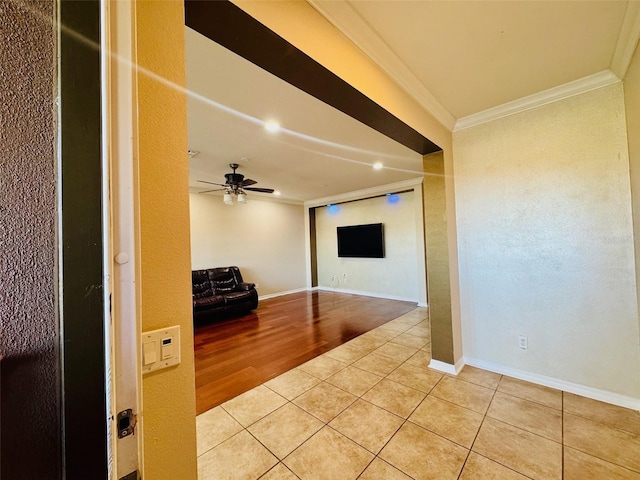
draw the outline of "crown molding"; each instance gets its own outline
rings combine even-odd
[[[475,126],[504,117],[515,114],[593,90],[619,82],[621,80],[610,70],[606,70],[529,96],[528,96],[458,119],[453,130],[454,132]]]
[[[420,185],[423,181],[423,177],[416,177],[416,178],[394,183],[355,191],[337,195],[306,201],[304,203],[305,208],[310,208],[332,204],[364,199],[372,197],[400,191],[406,189],[411,189],[417,185]]]
[[[640,2],[634,1],[629,1],[612,60],[610,68],[621,80],[625,77],[640,38]]]
[[[380,37],[351,6],[348,2],[325,0],[306,0],[314,8],[372,60],[424,109],[434,117],[437,121],[450,130],[454,127],[456,121],[454,117],[436,98],[399,58]]]

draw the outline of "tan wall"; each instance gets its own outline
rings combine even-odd
[[[245,281],[256,283],[258,292],[260,296],[306,288],[305,265],[305,246],[304,207],[300,205],[260,200],[251,195],[245,205],[236,204],[231,206],[223,204],[222,196],[190,194],[192,269],[199,269],[235,265],[239,267]],[[243,220],[238,221],[240,213]]]
[[[173,325],[181,326],[181,362],[179,366],[147,375],[143,380],[144,478],[156,480],[197,478],[195,434],[195,388],[191,302],[189,221],[186,103],[186,95],[141,72],[137,76],[139,117],[138,131],[139,147],[139,191],[141,260],[142,330],[147,331]],[[183,2],[151,1],[137,1],[136,5],[137,55],[138,65],[179,86],[185,86],[184,18]]]
[[[451,301],[448,236],[446,210],[446,194],[443,153],[439,152],[424,157],[424,189],[423,193],[425,226],[427,273],[428,283],[428,299],[431,327],[432,356],[434,360],[454,365],[459,358],[455,356],[453,339]]]
[[[638,297],[640,302],[640,187],[640,43],[632,59],[631,63],[624,80],[625,104],[629,153],[629,162],[631,178],[631,186],[634,227],[636,267],[636,286],[638,289]]]
[[[456,180],[464,351],[477,365],[538,375],[640,400],[640,358],[628,160],[622,84],[618,83],[455,133]],[[528,336],[528,350],[518,348],[518,335]]]

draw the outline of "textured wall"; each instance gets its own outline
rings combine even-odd
[[[634,224],[636,267],[636,286],[638,290],[638,298],[640,303],[640,188],[640,76],[640,44],[639,44],[634,55],[629,69],[624,80],[625,106],[627,125],[627,131],[629,150],[629,157],[631,180],[631,188],[634,219]],[[638,374],[640,377],[640,369],[638,369]]]
[[[640,379],[637,372],[640,359],[628,159],[622,84],[619,83],[455,133],[454,142],[458,220],[460,272],[465,357],[640,399]],[[517,335],[528,335],[528,350],[518,349]]]
[[[0,99],[0,216],[0,354],[5,355],[0,367],[2,397],[1,412],[1,460],[2,478],[41,479],[60,478],[60,374],[58,344],[58,323],[56,303],[56,210],[54,93],[56,78],[55,35],[50,19],[54,12],[54,2],[45,1],[29,3],[28,8],[20,1],[1,1],[0,6],[0,29],[2,40],[0,51],[1,78]]]
[[[240,267],[244,279],[258,284],[258,291],[260,296],[298,289],[306,288],[304,210],[303,206],[277,202],[261,201],[250,195],[246,205],[224,205],[221,196],[190,194],[192,269],[210,268],[220,266],[236,265]]]
[[[183,91],[174,88],[141,71],[138,75],[139,201],[140,213],[142,330],[147,331],[174,325],[181,325],[181,365],[146,375],[143,381],[144,478],[156,480],[196,478],[195,412],[195,385],[191,296],[187,142],[186,97]],[[182,1],[140,1],[136,3],[137,57],[139,65],[160,77],[181,87],[185,85],[184,18]]]
[[[415,209],[415,195],[412,191],[397,195],[398,201],[394,203],[390,202],[388,197],[380,197],[341,204],[331,207],[316,208],[316,235],[318,278],[318,286],[374,293],[396,297],[418,302],[417,259]],[[385,240],[385,258],[341,258],[337,256],[337,241],[336,226],[383,223]],[[337,277],[335,281],[331,281],[333,276]]]

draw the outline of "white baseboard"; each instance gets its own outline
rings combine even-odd
[[[314,289],[322,291],[327,291],[339,293],[353,294],[357,295],[373,297],[385,299],[405,301],[409,302],[418,303],[416,299],[390,295],[379,293],[362,291],[337,288],[326,287],[322,286],[314,287]]]
[[[309,290],[305,287],[302,288],[285,291],[264,295],[259,295],[259,301],[271,298],[282,296],[284,295],[296,293],[308,291]]]
[[[418,302],[417,305],[419,307],[428,307],[428,303],[426,302]]]
[[[445,373],[453,375],[457,375],[461,371],[465,364],[462,358],[457,361],[455,365],[444,362],[432,359],[431,360],[428,366],[429,368]]]
[[[640,399],[627,396],[608,391],[582,385],[550,377],[508,367],[465,356],[464,363],[475,367],[516,378],[544,386],[561,390],[578,395],[627,408],[640,411]]]

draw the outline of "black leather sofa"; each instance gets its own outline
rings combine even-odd
[[[258,296],[254,283],[244,282],[238,266],[230,266],[192,271],[193,315],[194,321],[233,314],[244,313],[257,308],[258,302]]]

